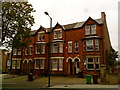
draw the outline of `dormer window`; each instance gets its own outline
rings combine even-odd
[[[45,34],[43,32],[41,35],[41,40],[44,40],[45,38]]]
[[[89,25],[85,26],[85,35],[91,35],[96,34],[96,25]]]
[[[91,25],[91,34],[96,34],[96,25]]]
[[[61,39],[62,37],[62,30],[60,29],[57,30],[57,28],[54,32],[54,39]]]
[[[88,35],[90,34],[90,25],[86,25],[88,26],[85,26],[85,34]]]
[[[45,40],[45,33],[38,33],[38,41],[43,40]]]
[[[42,40],[41,39],[41,34],[39,32],[38,37],[38,41]]]

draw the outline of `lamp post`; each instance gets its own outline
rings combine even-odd
[[[50,69],[50,63],[51,59],[50,61],[51,57],[51,38],[52,26],[52,19],[49,15],[48,12],[43,12],[48,16],[49,16],[50,20],[50,29],[49,42],[49,47],[48,60],[48,87],[50,87],[50,74],[51,76]]]

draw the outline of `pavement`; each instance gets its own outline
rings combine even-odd
[[[94,87],[95,90],[99,89],[100,90],[106,89],[104,90],[108,89],[111,90],[109,89],[114,90],[118,90],[118,85],[109,85],[95,84],[85,84],[85,78],[72,77],[58,76],[51,76],[51,85],[52,86],[48,87],[48,77],[40,76],[41,77],[36,77],[35,80],[31,81],[28,81],[27,78],[26,74],[25,76],[20,76],[16,75],[12,76],[12,77],[5,74],[1,75],[0,73],[0,77],[1,81],[0,84],[2,88],[2,90],[19,90],[23,89],[25,90],[30,89],[35,90],[40,89],[38,90],[42,89],[41,90],[45,89],[45,90],[49,89],[53,90],[54,89],[71,89],[75,90],[77,89],[81,90],[85,90],[89,89],[90,90],[90,89],[93,90]],[[99,83],[101,82],[98,79]],[[91,82],[93,83],[93,81]]]

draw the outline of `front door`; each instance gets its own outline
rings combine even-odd
[[[68,74],[72,75],[72,59],[69,59],[68,62]]]

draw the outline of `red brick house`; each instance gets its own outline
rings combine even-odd
[[[51,55],[50,54],[51,60],[51,65],[50,63],[51,73],[54,74],[73,75],[79,74],[77,73],[79,72],[83,72],[83,74],[100,74],[100,67],[102,64],[106,65],[106,53],[110,51],[111,45],[109,35],[106,22],[106,16],[104,12],[101,13],[101,18],[99,19],[93,19],[90,17],[85,21],[84,22],[80,22],[64,25],[57,23],[52,29],[51,41],[52,45],[51,46],[51,50],[49,48],[49,38],[50,32],[49,28],[45,28],[41,26],[38,30],[32,31],[31,30],[30,36],[31,42],[28,46],[28,47],[21,49],[23,50],[13,49],[13,56],[11,70],[15,73],[24,73],[22,74],[28,73],[32,68],[33,70],[35,75],[38,75],[47,74],[48,68],[48,59],[49,51],[51,51]]]

